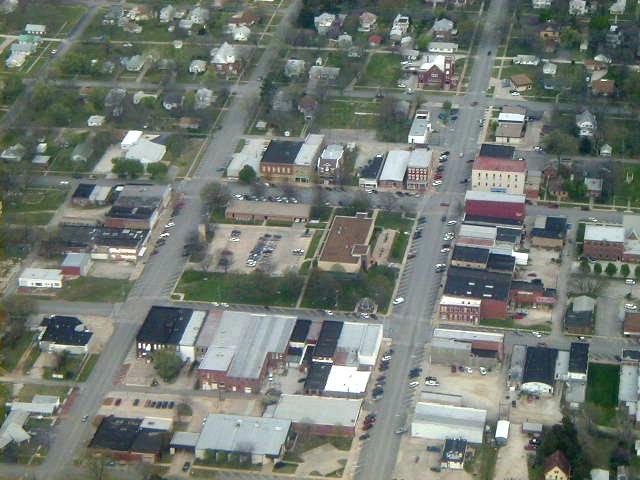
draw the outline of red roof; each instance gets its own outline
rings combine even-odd
[[[383,39],[383,37],[382,36],[378,34],[373,34],[375,35],[371,35],[368,39],[369,42],[374,43],[381,43]]]
[[[478,350],[484,350],[500,352],[501,348],[501,342],[485,341],[475,340],[471,342],[472,344],[472,348]]]
[[[565,473],[567,477],[570,477],[571,472],[571,468],[569,462],[561,450],[557,450],[545,459],[544,470],[544,475],[556,466]]]
[[[526,161],[515,160],[511,159],[483,156],[477,156],[472,167],[475,170],[503,171],[506,172],[521,172],[523,173],[527,171]]]

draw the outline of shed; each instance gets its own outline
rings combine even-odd
[[[528,422],[524,422],[522,425],[522,432],[525,433],[534,434],[538,434],[542,433],[543,429],[543,425],[540,423]]]
[[[82,276],[86,276],[91,266],[91,255],[87,253],[79,253],[69,252],[66,256],[61,265],[62,273],[66,275]]]
[[[509,420],[498,420],[496,428],[495,440],[497,445],[503,445],[507,443],[508,439],[510,424]]]

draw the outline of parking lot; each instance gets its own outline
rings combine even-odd
[[[402,440],[397,462],[393,477],[398,479],[423,478],[435,478],[447,480],[469,480],[474,477],[469,473],[463,470],[446,470],[436,473],[429,471],[430,468],[440,466],[441,456],[441,452],[430,452],[426,450],[427,446],[434,445],[441,448],[444,442],[438,440],[432,441],[405,435]]]
[[[313,232],[306,236],[304,226],[295,224],[292,228],[284,227],[254,226],[238,225],[219,225],[208,251],[211,259],[209,270],[214,271],[232,271],[242,273],[249,273],[256,269],[261,269],[269,273],[281,274],[292,268],[298,270],[302,263],[311,240]]]

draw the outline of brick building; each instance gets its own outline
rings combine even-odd
[[[588,257],[592,257],[603,260],[620,260],[623,256],[625,245],[625,231],[623,225],[609,225],[587,224],[585,228],[583,250],[583,254]]]
[[[477,156],[474,162],[472,172],[472,190],[476,191],[509,193],[512,194],[523,194],[525,186],[527,170],[527,166],[526,161],[484,156]]]
[[[525,196],[521,194],[514,194],[490,192],[478,191],[467,191],[465,195],[465,213],[469,215],[483,217],[490,217],[498,219],[520,220],[524,220],[525,214]]]
[[[440,88],[446,90],[457,87],[459,79],[455,66],[455,57],[448,55],[427,55],[423,57],[422,62],[418,68],[418,88]]]

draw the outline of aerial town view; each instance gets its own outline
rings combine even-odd
[[[0,0],[0,480],[158,480],[181,479],[260,480],[339,478],[351,480],[640,480],[640,0]]]

